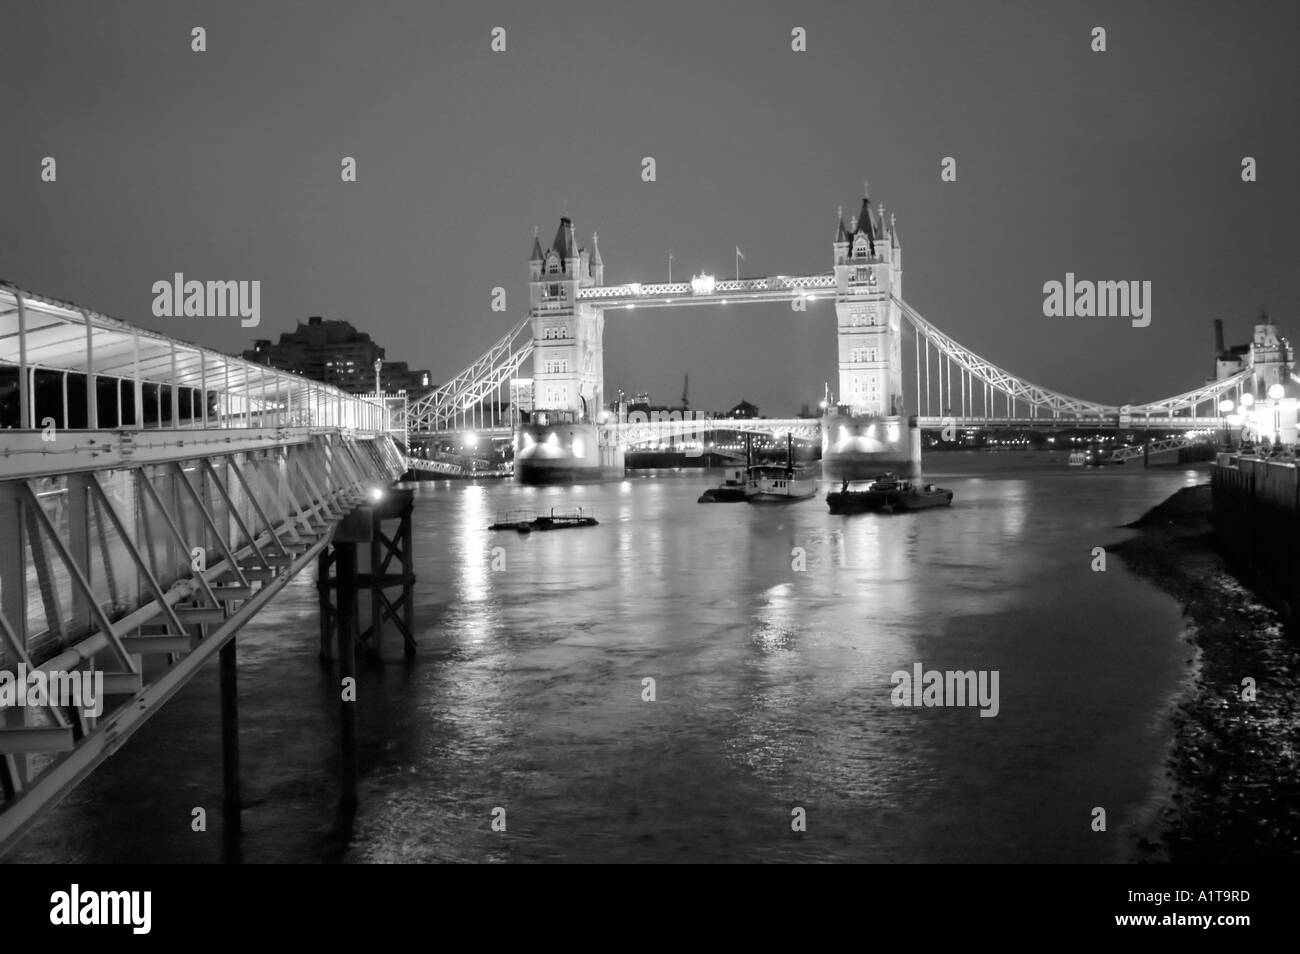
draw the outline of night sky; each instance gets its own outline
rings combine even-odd
[[[1300,4],[1270,3],[638,3],[4,3],[0,95],[5,120],[0,151],[0,278],[183,338],[233,353],[315,314],[351,320],[398,358],[445,379],[466,365],[526,311],[527,260],[535,225],[547,244],[566,208],[585,246],[597,230],[608,282],[664,280],[671,248],[675,279],[703,270],[731,277],[736,244],[745,252],[742,274],[808,274],[830,270],[836,206],[855,213],[864,181],[898,218],[908,302],[956,339],[1005,369],[1068,394],[1109,402],[1152,400],[1195,387],[1212,371],[1212,318],[1224,318],[1230,343],[1245,341],[1262,302],[1287,334],[1300,338],[1297,93]],[[833,306],[821,303],[802,316],[776,304],[609,313],[606,324],[606,392],[649,390],[657,401],[675,402],[689,372],[692,406],[717,410],[746,397],[774,416],[817,401],[835,369]],[[161,319],[151,316],[152,284],[180,270],[189,278],[262,281],[262,326],[243,330],[236,319]],[[1154,318],[1146,329],[1117,318],[1044,318],[1042,285],[1069,272],[1094,280],[1151,280]],[[340,181],[341,157],[357,158],[359,182]],[[1258,159],[1258,182],[1241,182],[1242,156]],[[493,286],[507,288],[509,312],[490,311]],[[191,27],[206,27],[208,52],[191,52]],[[40,181],[41,157],[57,158],[57,182]],[[1092,27],[1106,27],[1108,52],[1091,52]],[[940,181],[942,157],[957,158],[957,182]],[[643,156],[657,159],[657,182],[640,181]],[[507,52],[488,49],[494,26],[506,28]],[[791,51],[793,27],[806,28],[808,52]]]

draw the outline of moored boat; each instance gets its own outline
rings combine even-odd
[[[829,491],[826,497],[830,513],[845,514],[868,512],[885,512],[912,511],[950,505],[953,495],[952,491],[929,484],[918,487],[909,481],[897,479],[893,474],[885,474],[859,488],[852,488],[849,481],[845,481],[839,491]]]
[[[931,483],[919,488],[910,486],[905,489],[892,493],[887,506],[895,511],[913,511],[950,505],[954,493],[950,490],[936,487]]]
[[[815,496],[817,491],[817,479],[814,471],[804,468],[794,468],[782,465],[761,465],[750,468],[745,489],[745,500],[750,503],[784,502],[809,498]]]
[[[521,533],[529,533],[535,530],[541,531],[580,527],[595,526],[599,522],[582,508],[557,512],[554,507],[549,512],[544,514],[529,510],[517,510],[498,514],[495,522],[489,526],[488,530],[515,530]]]
[[[727,468],[723,483],[717,486],[706,489],[696,501],[700,503],[735,502],[743,502],[746,498],[746,468]]]
[[[829,510],[834,514],[847,514],[867,512],[875,512],[884,510],[888,501],[888,491],[897,487],[897,481],[892,474],[887,474],[870,481],[860,482],[843,481],[839,490],[828,491],[826,498]]]
[[[750,503],[765,503],[786,502],[814,497],[817,491],[817,469],[804,465],[796,466],[793,449],[793,434],[787,436],[787,457],[785,465],[752,465],[746,468],[745,500]]]

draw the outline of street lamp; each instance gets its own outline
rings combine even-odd
[[[1280,383],[1275,383],[1268,388],[1268,396],[1272,403],[1274,423],[1274,434],[1273,443],[1275,449],[1280,445],[1280,408],[1281,402],[1285,395],[1285,387]]]
[[[377,396],[381,393],[381,372],[383,361],[381,358],[376,358],[373,364],[375,375],[375,392]]]
[[[1237,408],[1238,414],[1243,418],[1243,429],[1239,437],[1239,443],[1244,442],[1244,427],[1252,423],[1252,408],[1255,402],[1255,398],[1253,393],[1247,391],[1241,395]],[[1252,444],[1254,441],[1254,434],[1252,429]]]

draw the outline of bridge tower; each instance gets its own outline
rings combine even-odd
[[[902,297],[901,249],[885,218],[883,205],[873,210],[868,196],[864,194],[860,210],[846,228],[841,214],[834,244],[839,382],[838,403],[849,407],[854,415],[896,416],[903,413],[901,342],[901,311],[890,296]]]
[[[529,308],[533,337],[533,406],[522,410],[515,450],[516,478],[527,483],[572,480],[600,470],[602,455],[597,427],[604,403],[603,380],[603,309],[578,300],[579,289],[603,284],[603,263],[594,234],[591,250],[578,248],[572,219],[564,215],[550,247],[544,250],[535,234],[530,261]]]
[[[1293,355],[1291,346],[1287,339],[1278,335],[1276,324],[1262,311],[1260,317],[1255,325],[1248,358],[1252,372],[1251,389],[1257,399],[1263,399],[1271,385],[1280,384],[1291,390],[1290,375],[1293,363]]]
[[[920,433],[908,425],[902,377],[902,313],[895,299],[902,297],[902,253],[893,218],[886,219],[883,204],[873,209],[866,186],[859,211],[846,226],[841,209],[833,244],[836,291],[839,394],[823,420],[823,474],[834,479],[867,479],[888,470],[915,479],[920,476]]]

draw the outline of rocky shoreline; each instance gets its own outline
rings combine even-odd
[[[1181,601],[1189,621],[1187,637],[1197,653],[1197,669],[1173,711],[1173,740],[1165,770],[1165,790],[1149,823],[1135,834],[1134,860],[1151,862],[1206,863],[1293,861],[1300,856],[1300,645],[1287,629],[1283,617],[1233,576],[1213,534],[1210,487],[1203,485],[1182,489],[1128,527],[1139,531],[1134,537],[1107,549],[1133,571]],[[1255,700],[1245,699],[1247,678],[1254,680]]]

